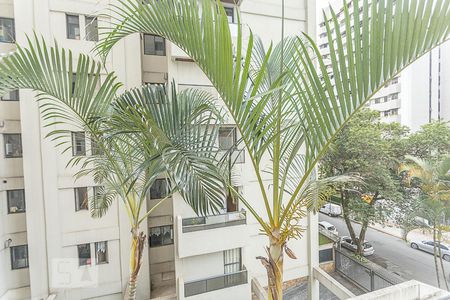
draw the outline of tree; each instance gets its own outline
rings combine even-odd
[[[439,273],[438,256],[440,259],[440,264],[445,285],[448,291],[448,285],[442,259],[443,258],[440,247],[442,231],[442,220],[446,213],[450,208],[450,157],[446,157],[439,161],[433,160],[426,161],[416,157],[408,156],[406,158],[408,162],[401,167],[399,171],[406,172],[406,181],[410,184],[412,179],[416,179],[415,183],[420,190],[420,195],[425,215],[432,223],[433,235],[433,242],[435,266],[438,286],[441,286]],[[450,260],[450,256],[446,259]]]
[[[432,159],[438,160],[448,155],[450,151],[450,128],[447,122],[439,121],[435,121],[430,123],[423,125],[420,130],[410,136],[408,140],[408,153],[413,156],[427,160]]]
[[[379,200],[395,202],[399,197],[398,186],[399,181],[396,177],[397,166],[402,157],[403,139],[408,129],[396,123],[387,124],[379,121],[379,112],[364,109],[353,117],[342,129],[333,141],[328,151],[322,160],[320,168],[323,175],[328,176],[356,173],[363,178],[364,185],[341,187],[339,193],[343,210],[343,216],[352,239],[357,246],[357,254],[362,255],[364,249],[363,245],[367,228],[370,223],[384,220],[390,213],[390,205],[382,204]],[[361,229],[359,233],[355,233],[352,220],[361,221]]]
[[[126,294],[129,299],[135,299],[138,275],[140,270],[146,237],[140,226],[158,205],[175,192],[179,192],[198,214],[216,213],[223,205],[225,185],[224,180],[218,169],[215,145],[221,113],[215,108],[212,96],[205,92],[192,89],[177,93],[173,85],[168,94],[165,87],[147,85],[116,95],[120,84],[111,72],[99,85],[101,65],[83,54],[79,56],[77,68],[73,66],[71,51],[66,62],[66,52],[56,46],[50,47],[37,39],[29,42],[28,49],[19,47],[16,53],[3,59],[0,65],[0,92],[17,88],[31,88],[36,90],[42,117],[52,130],[50,135],[65,152],[71,147],[71,132],[60,125],[73,125],[87,134],[95,151],[93,156],[75,156],[68,164],[80,167],[77,176],[92,175],[96,184],[101,186],[90,201],[91,216],[98,217],[104,216],[114,199],[120,199],[129,218],[132,240],[130,250],[130,276]],[[145,209],[148,190],[159,175],[167,176],[170,182],[168,195],[149,211]],[[76,81],[72,72],[76,71]],[[26,61],[26,66],[20,63]]]
[[[284,251],[291,257],[295,257],[286,245],[290,239],[299,238],[302,229],[298,222],[304,215],[304,207],[316,210],[319,204],[327,198],[335,185],[349,179],[344,177],[313,180],[317,163],[323,156],[333,138],[355,113],[382,87],[408,65],[433,48],[448,39],[449,1],[421,1],[395,0],[380,1],[372,5],[365,0],[360,18],[358,1],[354,3],[352,20],[348,5],[344,2],[345,28],[347,35],[341,34],[341,27],[333,11],[330,22],[325,22],[330,46],[331,70],[327,68],[313,39],[304,33],[298,37],[282,39],[280,44],[265,50],[251,33],[244,46],[240,23],[237,38],[232,40],[226,14],[221,4],[208,0],[151,1],[131,0],[121,0],[119,5],[112,6],[110,12],[113,28],[99,43],[96,50],[104,59],[117,42],[130,34],[143,32],[161,35],[185,51],[198,65],[210,80],[219,93],[239,131],[255,172],[265,213],[260,215],[245,197],[233,191],[260,224],[262,232],[268,236],[267,257],[261,259],[267,270],[270,299],[282,299],[283,267]],[[11,69],[17,68],[34,69],[26,61],[10,62],[0,81],[6,83],[7,89],[16,88],[21,79],[15,76]],[[262,176],[263,172],[270,172],[270,191]],[[271,166],[269,170],[265,168],[267,161]]]

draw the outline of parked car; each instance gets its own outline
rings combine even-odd
[[[319,228],[327,231],[337,236],[338,236],[338,231],[337,231],[335,226],[328,222],[324,221],[321,221],[317,224],[319,224]]]
[[[431,240],[426,240],[424,241],[411,241],[410,246],[414,249],[422,250],[429,253],[434,254],[434,242]],[[440,247],[441,248],[442,258],[447,261],[450,261],[450,246],[445,244],[440,243],[436,243],[438,247]],[[438,249],[435,250],[438,251]]]
[[[319,211],[330,216],[338,216],[342,214],[342,210],[340,205],[335,204],[331,203],[327,203],[321,207]]]
[[[341,246],[350,250],[351,251],[356,252],[357,250],[357,246],[349,236],[343,236],[341,239]],[[374,249],[372,245],[368,242],[365,240],[363,244],[363,248],[364,247],[362,255],[365,256],[369,256],[373,254],[374,254]]]
[[[414,219],[414,222],[417,226],[429,228],[431,227],[429,222],[430,221],[426,219],[421,217],[416,216]]]

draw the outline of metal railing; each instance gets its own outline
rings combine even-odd
[[[186,282],[184,285],[184,296],[187,297],[226,288],[243,284],[246,284],[248,281],[247,271],[245,267],[240,271],[235,273],[225,274],[194,281]]]
[[[231,212],[224,214],[201,217],[185,218],[182,221],[182,232],[184,233],[217,228],[246,224],[246,211],[242,210],[237,212]]]
[[[364,265],[350,256],[342,252],[341,250],[335,249],[335,266],[336,270],[342,274],[364,290],[368,292],[374,291],[383,288],[391,286],[402,282],[401,278],[397,278],[394,275],[390,276],[387,274],[381,274],[384,272],[377,271],[369,267]]]

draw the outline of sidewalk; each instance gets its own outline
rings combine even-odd
[[[407,238],[408,241],[415,240],[433,240],[432,229],[415,229],[408,233]],[[402,239],[402,230],[394,226],[386,225],[376,223],[368,225],[371,228]],[[442,235],[442,239],[444,243],[450,244],[450,233],[445,231]]]

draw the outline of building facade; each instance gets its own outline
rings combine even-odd
[[[116,201],[103,218],[91,219],[85,200],[96,192],[92,178],[86,177],[75,180],[76,169],[65,166],[74,155],[92,155],[94,150],[87,136],[73,127],[72,152],[61,153],[54,142],[44,136],[53,129],[43,126],[33,90],[13,91],[0,99],[0,299],[46,299],[53,294],[58,299],[121,299],[128,280],[129,247],[130,243],[129,223],[125,212]],[[265,285],[265,269],[254,257],[263,254],[267,239],[259,234],[259,225],[240,203],[226,203],[223,213],[217,216],[197,217],[193,210],[176,194],[172,199],[159,206],[146,222],[144,230],[149,237],[138,285],[138,299],[250,299],[251,279],[256,278]],[[50,43],[55,39],[60,47],[72,50],[74,54],[90,52],[98,39],[98,28],[109,21],[97,16],[111,1],[85,0],[0,0],[0,53],[7,54],[16,50],[16,44],[26,44],[26,34],[39,33]],[[191,59],[176,46],[158,36],[148,34],[140,35],[136,34],[128,37],[117,45],[106,62],[108,70],[113,70],[127,89],[145,84],[163,84],[174,80],[179,90],[192,87],[208,90],[219,99],[212,85]],[[232,35],[237,33],[237,13],[241,14],[244,31],[247,25],[268,44],[270,40],[279,41],[281,29],[281,6],[278,0],[243,0],[237,4],[232,1],[223,1],[229,19]],[[308,229],[302,239],[293,242],[290,246],[300,259],[295,260],[285,259],[285,281],[305,276],[312,273],[312,265],[317,264],[317,216],[311,216],[303,222]],[[303,31],[315,36],[315,0],[296,0],[286,3],[286,34],[297,34]],[[255,178],[245,153],[241,153],[236,166],[238,177],[235,185],[261,210]],[[236,142],[237,134],[232,123],[220,129],[219,145],[224,151]],[[147,203],[148,209],[164,197],[166,181],[162,178],[152,187]]]
[[[368,104],[369,108],[380,112],[380,117],[383,122],[398,122],[408,127],[413,131],[419,130],[421,126],[434,120],[450,121],[450,86],[445,84],[450,78],[450,43],[447,42],[428,53],[409,66],[389,82],[379,91],[374,95]],[[328,39],[326,35],[326,27],[321,16],[317,32],[318,36],[317,43],[328,67],[331,68],[330,50],[328,44]],[[345,33],[345,24],[342,22],[345,16],[342,5],[342,1],[338,0],[334,0],[327,3],[328,1],[323,2],[325,14],[331,16],[330,7],[332,7],[337,17],[341,27],[341,32]],[[349,11],[350,15],[354,14],[352,7]],[[354,0],[348,1],[350,8]],[[363,1],[359,1],[361,6]]]

